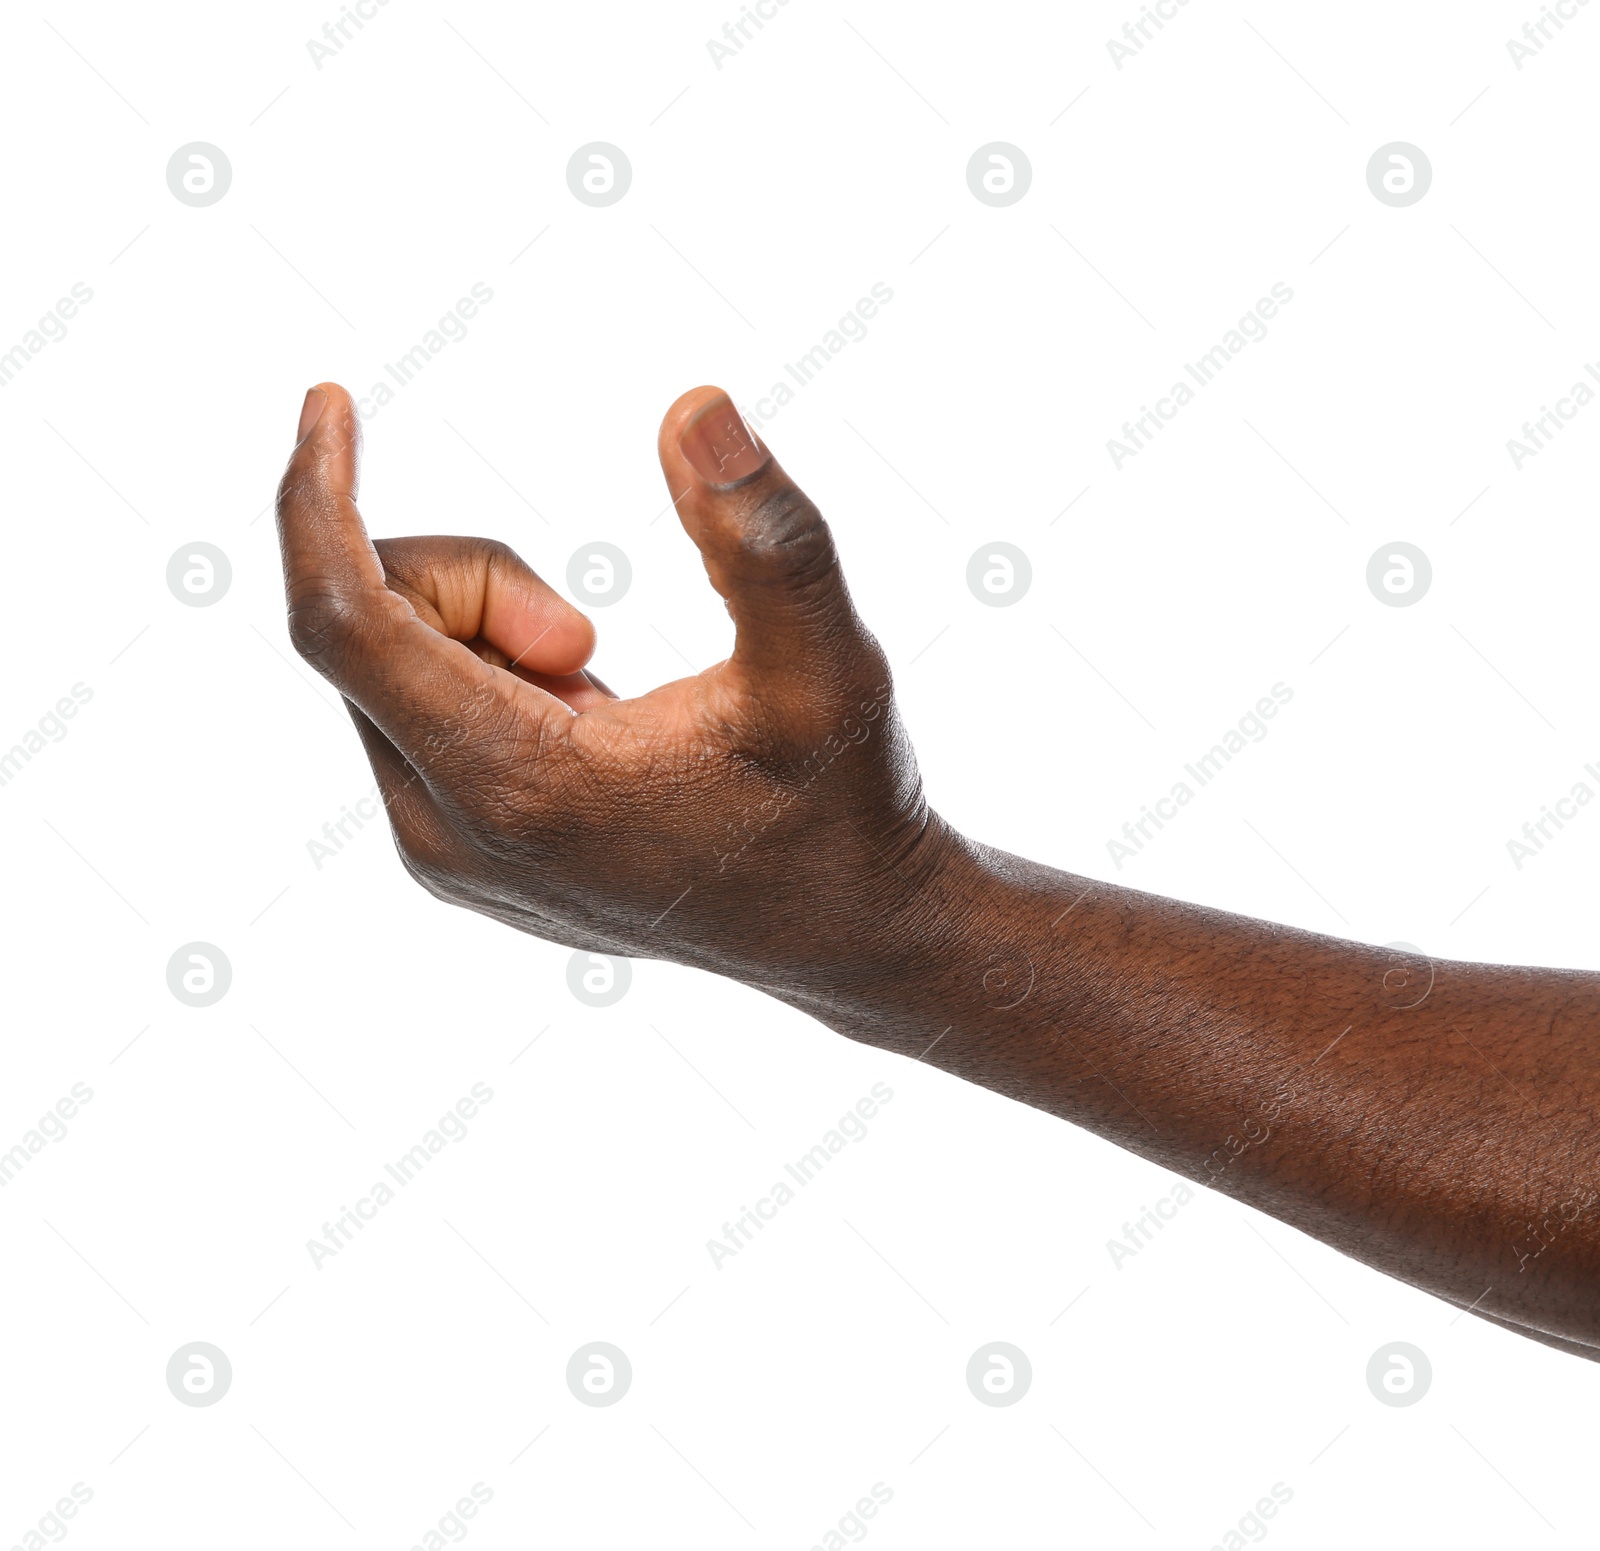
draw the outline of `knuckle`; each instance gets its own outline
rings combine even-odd
[[[274,510],[275,520],[281,532],[293,521],[299,502],[299,492],[292,466],[282,476],[275,492],[274,501]]]
[[[857,689],[870,697],[870,701],[864,701],[860,709],[875,718],[881,708],[886,707],[893,701],[895,692],[894,675],[888,656],[875,634],[863,624],[858,623]]]
[[[397,848],[403,868],[411,879],[432,897],[448,904],[461,904],[463,900],[458,891],[450,885],[445,874],[435,866],[411,854],[404,843],[397,842]]]
[[[363,612],[354,600],[324,582],[316,581],[295,586],[289,602],[288,626],[291,642],[299,655],[320,671],[331,673],[348,658],[362,631]]]
[[[281,527],[289,526],[303,511],[311,497],[312,490],[305,467],[292,460],[281,477],[275,495],[275,517]]]
[[[466,903],[467,895],[457,869],[433,838],[427,836],[414,825],[395,826],[394,835],[397,853],[406,872],[427,893],[443,902],[460,905]]]
[[[763,496],[741,528],[740,547],[745,555],[782,572],[791,582],[808,583],[829,579],[838,571],[838,556],[828,527],[816,505],[801,491],[790,485]]]
[[[525,817],[513,797],[501,791],[486,789],[471,794],[463,822],[463,827],[475,849],[496,866],[514,866],[527,860],[524,835]]]

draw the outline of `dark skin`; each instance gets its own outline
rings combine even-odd
[[[1483,1318],[1580,1356],[1600,1357],[1600,975],[1424,960],[1176,902],[1065,874],[964,838],[928,807],[882,650],[854,611],[827,524],[716,388],[694,389],[668,411],[658,444],[669,493],[737,627],[733,656],[702,673],[622,701],[584,670],[595,641],[591,624],[504,546],[468,537],[369,541],[356,504],[360,427],[344,389],[312,389],[277,505],[294,646],[343,693],[372,762],[406,869],[434,895],[574,949],[687,963],[765,991],[851,1038],[926,1062],[1083,1126],[1187,1179],[1218,1189]]]

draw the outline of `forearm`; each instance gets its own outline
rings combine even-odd
[[[1087,881],[961,841],[936,823],[920,855],[898,865],[917,872],[912,904],[829,992],[788,997],[846,1035],[916,1058],[1077,1123],[1185,1177],[1227,1192],[1384,1271],[1481,1313],[1575,1343],[1600,1343],[1600,1142],[1595,1125],[1600,1086],[1600,977],[1583,973],[1430,962]]]

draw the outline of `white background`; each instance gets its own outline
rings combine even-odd
[[[7,230],[0,351],[82,281],[94,299],[0,391],[9,583],[0,748],[19,740],[78,682],[94,697],[0,792],[7,883],[0,1151],[81,1081],[94,1099],[0,1194],[0,1545],[20,1539],[77,1480],[95,1495],[68,1528],[80,1546],[413,1546],[478,1481],[495,1495],[468,1528],[477,1545],[812,1547],[879,1481],[894,1493],[867,1536],[885,1546],[1216,1545],[1277,1481],[1294,1493],[1267,1531],[1278,1546],[1574,1544],[1587,1521],[1596,1370],[1416,1294],[1229,1200],[1203,1194],[1119,1270],[1106,1244],[1176,1181],[1053,1119],[838,1037],[750,991],[650,961],[603,1011],[568,992],[568,953],[435,903],[408,883],[379,824],[316,869],[306,844],[371,786],[344,711],[287,646],[269,504],[307,384],[330,376],[363,393],[478,281],[494,300],[368,427],[363,509],[374,533],[478,532],[507,540],[560,587],[574,551],[603,539],[631,557],[632,589],[598,617],[597,670],[626,695],[726,654],[729,624],[666,505],[653,436],[671,399],[704,380],[755,399],[878,281],[894,300],[765,430],[832,520],[861,609],[887,646],[934,806],[974,836],[1084,874],[1434,956],[1593,967],[1600,814],[1590,808],[1519,871],[1505,843],[1600,760],[1592,687],[1595,406],[1518,471],[1505,444],[1596,359],[1593,81],[1600,6],[1578,14],[1521,72],[1506,49],[1533,5],[1188,5],[1119,71],[1107,51],[1135,4],[966,8],[792,0],[719,71],[706,44],[737,11],[727,3],[542,8],[390,2],[319,71],[305,45],[337,11],[329,4],[9,7],[0,23]],[[1120,872],[1105,844],[1279,681],[1294,695],[1269,732]],[[705,1244],[879,1081],[894,1091],[866,1135],[720,1271]],[[1150,448],[1116,470],[1105,443],[1280,281],[1295,299]],[[494,1092],[467,1134],[320,1271],[305,1246],[478,1081]],[[1030,1354],[1034,1386],[1013,1408],[979,1406],[963,1382],[968,1357],[998,1339]],[[579,1406],[563,1380],[569,1355],[597,1339],[630,1355],[633,1389],[609,1409]],[[233,1388],[214,1408],[180,1406],[163,1379],[170,1354],[199,1339],[230,1355]],[[969,556],[1002,539],[1031,557],[1033,587],[1015,607],[983,608],[964,582]],[[1435,1377],[1422,1403],[1395,1410],[1367,1392],[1366,1361],[1393,1340],[1422,1347]],[[1415,607],[1383,607],[1364,580],[1369,556],[1395,539],[1424,549],[1435,580]],[[1394,139],[1422,147],[1435,177],[1421,203],[1392,209],[1368,192],[1368,157]],[[224,949],[234,983],[211,1008],[184,1007],[166,988],[168,957],[195,939]],[[170,555],[200,539],[227,553],[233,585],[212,608],[182,607],[164,581]],[[221,146],[234,170],[225,199],[192,209],[167,191],[167,159],[190,140]],[[634,184],[606,210],[568,192],[567,158],[594,139],[626,150]],[[967,158],[994,139],[1027,152],[1032,188],[998,210],[967,191]]]

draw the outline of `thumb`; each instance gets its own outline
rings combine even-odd
[[[298,424],[295,445],[279,488],[277,500],[278,525],[291,613],[303,596],[323,588],[348,598],[383,587],[384,573],[355,503],[359,482],[361,427],[353,402],[344,387],[326,381],[307,391]]]
[[[290,470],[320,482],[332,493],[354,499],[358,493],[361,446],[361,423],[349,393],[338,383],[324,382],[308,390],[301,411]]]
[[[865,634],[855,614],[829,529],[818,509],[791,480],[721,389],[701,386],[680,397],[665,416],[659,436],[659,457],[683,526],[699,548],[712,586],[726,601],[736,626],[735,663],[760,676],[792,677],[835,669],[859,649]]]
[[[291,633],[297,616],[318,617],[329,600],[352,602],[382,590],[385,575],[355,504],[362,460],[362,427],[349,394],[336,383],[321,383],[307,393],[288,466],[278,487],[278,542],[283,553],[283,576],[290,605]]]

